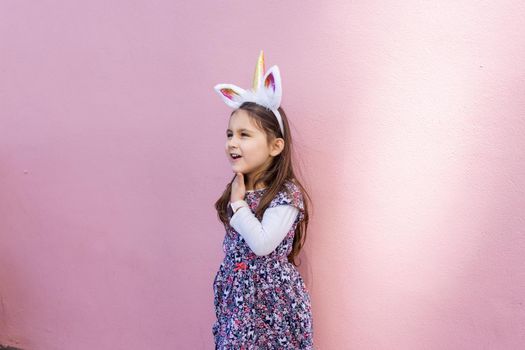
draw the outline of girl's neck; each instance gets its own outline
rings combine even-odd
[[[266,186],[264,185],[259,185],[255,188],[253,188],[253,186],[246,187],[246,191],[252,191],[266,188]]]
[[[252,191],[266,188],[266,184],[263,184],[259,183],[255,189],[252,182],[248,179],[246,180],[248,180],[246,186],[245,185],[246,191]]]

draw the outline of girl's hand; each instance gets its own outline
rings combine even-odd
[[[232,203],[238,200],[243,200],[245,196],[246,191],[245,189],[244,178],[242,173],[238,172],[232,184],[230,202]]]

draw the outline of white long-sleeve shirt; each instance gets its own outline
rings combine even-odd
[[[291,205],[280,205],[273,207],[267,208],[264,213],[261,221],[258,220],[245,201],[241,200],[247,205],[239,208],[233,215],[230,220],[230,224],[244,239],[252,251],[258,256],[264,256],[273,252],[282,241],[290,230],[296,218],[299,213],[299,209]]]

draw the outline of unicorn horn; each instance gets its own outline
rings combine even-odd
[[[260,53],[256,66],[253,81],[253,91],[257,91],[261,85],[262,83],[262,77],[263,77],[265,73],[264,60],[264,54],[262,49]]]

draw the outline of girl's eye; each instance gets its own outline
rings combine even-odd
[[[249,136],[249,135],[245,133],[241,133],[241,136]],[[228,138],[232,136],[232,134],[227,134],[227,136]]]

